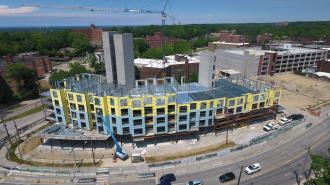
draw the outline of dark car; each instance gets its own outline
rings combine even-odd
[[[304,115],[300,114],[293,114],[287,117],[293,120],[300,120],[304,119]]]
[[[234,173],[230,172],[229,172],[225,174],[224,174],[219,177],[220,182],[222,182],[222,183],[230,181],[235,179],[235,177]]]
[[[171,182],[176,181],[176,178],[174,174],[166,174],[160,177],[160,182]]]

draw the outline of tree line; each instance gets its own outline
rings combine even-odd
[[[58,51],[62,48],[69,47],[76,48],[75,52],[70,54],[73,56],[80,56],[86,52],[94,50],[93,49],[90,44],[86,37],[81,33],[68,30],[58,30],[54,31],[50,30],[45,30],[43,31],[22,31],[4,32],[0,32],[0,56],[8,55],[13,56],[19,53],[33,51],[39,51],[40,55],[59,56],[64,55]]]

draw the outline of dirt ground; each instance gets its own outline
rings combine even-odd
[[[315,79],[290,73],[283,73],[270,77],[263,77],[263,81],[264,80],[271,82],[279,86],[283,90],[280,104],[286,107],[305,109],[309,106],[313,106],[317,105],[326,104],[330,102],[330,83],[328,82],[322,81]]]

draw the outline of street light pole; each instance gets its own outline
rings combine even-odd
[[[240,185],[240,182],[243,169],[243,165],[241,165],[240,170],[240,172],[237,185]]]
[[[307,148],[307,152],[302,166],[299,176],[298,181],[298,183],[299,185],[302,179],[302,176],[304,172],[305,166],[307,162],[308,157],[310,152],[311,147],[310,144]]]

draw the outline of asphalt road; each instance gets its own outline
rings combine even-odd
[[[241,164],[245,167],[253,163],[257,162],[261,164],[262,170],[252,175],[247,175],[243,170],[241,181],[241,185],[286,185],[284,184],[293,185],[296,181],[296,172],[300,173],[307,153],[307,146],[312,145],[311,151],[318,153],[326,151],[330,146],[330,119],[329,119],[317,127],[298,136],[286,144],[282,144],[272,149],[254,157],[248,158],[243,161],[238,159],[230,165],[212,168],[194,173],[190,173],[181,175],[177,175],[177,180],[174,184],[183,184],[192,179],[202,179],[207,184],[213,185],[220,184],[218,179],[220,175],[232,171],[236,176],[236,180],[225,184],[237,184],[237,177],[238,179]],[[310,162],[308,161],[304,171],[308,171]],[[261,145],[260,149],[262,149]]]

